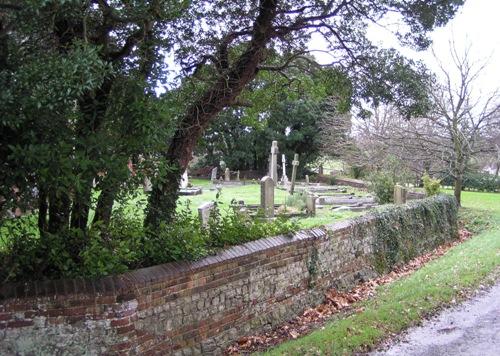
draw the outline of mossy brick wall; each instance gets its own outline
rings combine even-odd
[[[133,271],[120,275],[95,280],[73,279],[0,286],[0,355],[74,355],[85,354],[162,355],[221,354],[229,343],[243,336],[268,329],[298,314],[306,308],[321,302],[325,291],[331,288],[349,288],[358,282],[377,275],[376,260],[384,251],[386,238],[380,238],[379,234],[391,234],[404,221],[409,222],[411,217],[413,233],[401,240],[415,239],[416,252],[421,253],[457,236],[457,221],[453,198],[438,197],[419,201],[381,213],[370,214],[360,218],[316,229],[298,232],[292,236],[276,236],[233,247],[217,255],[193,263],[171,263]],[[394,227],[387,231],[380,228],[381,221]]]

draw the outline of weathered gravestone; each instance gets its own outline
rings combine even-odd
[[[305,175],[305,178],[306,184],[310,184],[309,175]]]
[[[311,215],[315,215],[316,209],[316,196],[311,194],[307,194],[306,197],[306,207],[307,213]]]
[[[319,175],[323,175],[324,172],[323,165],[320,165],[318,169],[318,173]]]
[[[399,185],[395,185],[394,190],[394,204],[405,204],[407,199],[407,189]]]
[[[225,171],[224,176],[225,174],[225,181],[228,182],[230,181],[230,172],[229,168],[226,168]]]
[[[290,189],[290,194],[293,195],[295,186],[297,172],[297,168],[299,164],[299,156],[298,154],[294,154],[294,159],[292,162],[292,173]]]
[[[276,141],[272,141],[271,152],[271,161],[270,172],[271,176],[276,186],[278,182],[277,157],[278,153],[278,142]]]
[[[218,168],[216,167],[214,167],[211,172],[211,182],[214,183],[217,179],[217,172]]]
[[[261,208],[263,209],[265,217],[271,218],[274,217],[274,190],[275,184],[273,178],[266,176],[261,179],[260,185],[261,183]]]
[[[236,181],[240,181],[240,172],[239,169],[236,173]]]
[[[215,202],[205,202],[198,207],[198,215],[202,226],[204,227],[208,227],[210,215],[213,210],[215,206]]]

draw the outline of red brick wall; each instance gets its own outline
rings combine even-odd
[[[372,265],[374,217],[365,217],[317,229],[299,232],[292,236],[277,236],[233,247],[217,255],[192,263],[172,263],[146,268],[115,276],[95,280],[77,279],[39,282],[0,286],[0,354],[54,354],[62,352],[69,354],[220,354],[228,344],[242,336],[271,327],[299,313],[306,308],[322,301],[326,289],[348,287],[361,280],[373,277],[375,273]],[[431,234],[447,234],[446,239],[454,237],[437,226]]]

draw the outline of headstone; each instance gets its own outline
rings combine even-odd
[[[305,175],[305,178],[306,184],[310,184],[309,177],[309,175]]]
[[[152,190],[152,185],[151,181],[148,177],[144,177],[143,184],[143,188],[144,192],[151,192]]]
[[[288,183],[288,178],[286,174],[286,158],[284,154],[282,154],[282,177],[281,181],[283,185],[289,184]]]
[[[295,184],[296,180],[297,168],[299,164],[299,156],[298,154],[294,154],[294,159],[292,162],[292,173],[290,189],[290,194],[293,195],[294,191]]]
[[[198,207],[198,214],[201,224],[203,227],[207,227],[209,223],[209,221],[210,215],[215,206],[214,202],[205,202]]]
[[[225,176],[224,180],[227,182],[231,181],[230,180],[230,172],[229,168],[226,168],[225,171],[224,176]]]
[[[407,199],[407,189],[399,185],[395,185],[394,190],[394,204],[405,204]]]
[[[238,170],[236,174],[236,181],[240,181],[240,171]]]
[[[318,173],[319,175],[323,175],[324,171],[323,169],[323,165],[320,165],[318,169]]]
[[[306,205],[307,213],[311,215],[315,215],[316,209],[316,196],[315,196],[311,194],[307,194],[306,197]]]
[[[221,169],[221,171],[225,171],[226,167],[226,164],[222,159],[219,164]]]
[[[187,188],[188,186],[188,174],[186,169],[181,177],[180,186],[180,188]]]
[[[272,141],[271,152],[271,165],[270,170],[271,176],[276,186],[278,182],[277,157],[278,151],[278,142],[276,141]]]
[[[214,167],[211,172],[211,180],[213,184],[217,179],[217,172],[218,168],[216,167]]]
[[[274,190],[275,184],[273,178],[266,176],[261,179],[260,185],[261,183],[261,208],[263,209],[265,217],[269,218],[274,217]]]

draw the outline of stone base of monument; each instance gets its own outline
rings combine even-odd
[[[287,218],[296,217],[306,217],[312,215],[305,211],[298,211],[290,207],[286,207],[283,205],[278,204],[274,204],[274,217],[280,216],[289,217]],[[232,204],[231,206],[235,211],[240,213],[247,214],[252,217],[257,217],[262,211],[260,204],[245,204],[244,201],[240,201],[236,204]]]
[[[181,188],[179,192],[179,195],[182,196],[186,196],[201,195],[202,193],[202,188],[196,187],[193,187],[189,188]]]

